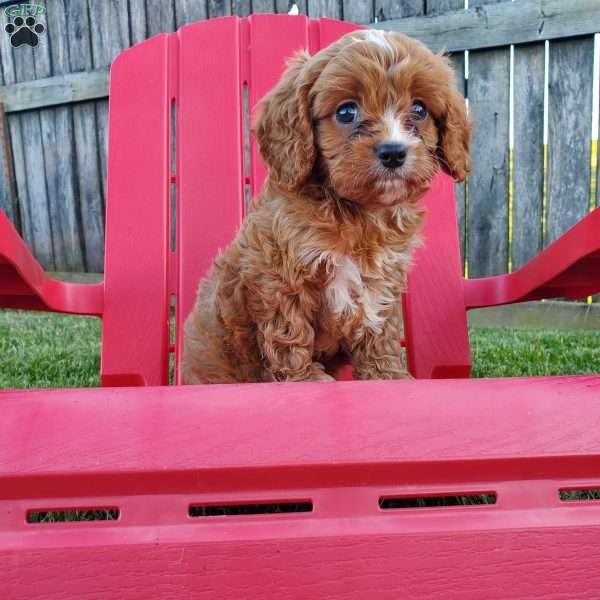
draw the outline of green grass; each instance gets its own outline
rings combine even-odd
[[[82,387],[99,385],[100,340],[101,326],[100,320],[92,317],[86,317],[2,310],[0,316],[0,389],[13,388],[48,387]]]
[[[0,389],[42,387],[79,387],[99,385],[100,321],[96,318],[12,311],[0,311]],[[518,376],[600,373],[600,331],[572,331],[476,328],[471,331],[474,377]]]
[[[521,329],[477,328],[471,331],[471,342],[473,361],[473,377],[496,377],[550,375],[586,374],[600,373],[600,331],[568,331]]]

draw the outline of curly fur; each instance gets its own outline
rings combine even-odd
[[[401,358],[401,295],[425,214],[419,202],[439,167],[461,181],[469,170],[470,125],[447,58],[433,53],[420,43],[398,33],[369,30],[350,33],[312,57],[303,51],[291,60],[279,84],[261,101],[253,130],[269,172],[262,190],[232,244],[215,259],[212,270],[200,284],[196,304],[185,325],[183,376],[185,383],[330,380],[329,367],[343,355],[351,358],[358,379],[407,377]],[[394,173],[382,167],[374,152],[377,145],[400,135],[408,150],[405,164]],[[359,105],[361,119],[355,127],[342,126],[334,117],[337,107],[350,99]],[[417,98],[427,107],[428,117],[416,123],[411,107]]]

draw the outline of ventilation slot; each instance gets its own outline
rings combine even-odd
[[[102,508],[91,508],[72,507],[72,508],[45,510],[28,510],[26,519],[28,523],[34,524],[45,523],[103,521],[109,521],[118,520],[120,516],[120,510],[118,507]]]
[[[414,496],[392,497],[381,497],[379,500],[379,507],[384,510],[391,509],[404,509],[427,508],[458,506],[487,505],[495,504],[497,499],[496,493],[484,493],[460,495],[438,495]]]
[[[559,489],[559,499],[564,502],[598,501],[600,501],[600,488],[572,488],[568,489]]]
[[[243,515],[257,515],[312,512],[313,506],[312,501],[301,501],[297,502],[259,503],[208,505],[190,505],[188,513],[190,517],[240,516]]]

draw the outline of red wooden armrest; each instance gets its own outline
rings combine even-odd
[[[0,586],[3,600],[30,598],[65,598],[115,600],[123,598],[214,598],[218,600],[312,598],[363,600],[373,598],[597,598],[600,587],[600,506],[598,502],[561,501],[559,489],[600,488],[600,377],[518,378],[514,379],[229,385],[7,392],[0,394]],[[75,508],[119,508],[117,521],[27,523],[28,512]],[[483,505],[393,509],[381,507],[380,499],[485,495],[494,501]],[[189,515],[190,506],[266,505],[302,507],[303,511],[270,514],[202,516]]]
[[[4,213],[0,209],[0,308],[14,308],[100,316],[103,311],[103,283],[91,284],[70,283],[57,280],[48,276],[29,250],[26,245]]]
[[[533,300],[562,297],[577,299],[600,292],[600,207],[589,214],[539,254],[515,272],[505,275],[475,279],[464,280],[465,302],[467,308],[485,307]]]

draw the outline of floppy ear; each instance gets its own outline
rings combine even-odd
[[[471,164],[470,157],[471,123],[467,116],[464,98],[455,90],[450,89],[446,110],[439,122],[439,130],[440,140],[438,150],[441,167],[457,181],[463,181],[470,169]]]
[[[316,65],[322,61],[311,60],[307,52],[301,51],[288,62],[287,68],[281,80],[260,102],[257,107],[257,116],[253,128],[253,132],[258,142],[261,156],[268,167],[270,176],[281,189],[290,192],[297,191],[307,180],[313,168],[316,157],[316,151],[309,102],[309,92],[321,69]]]

